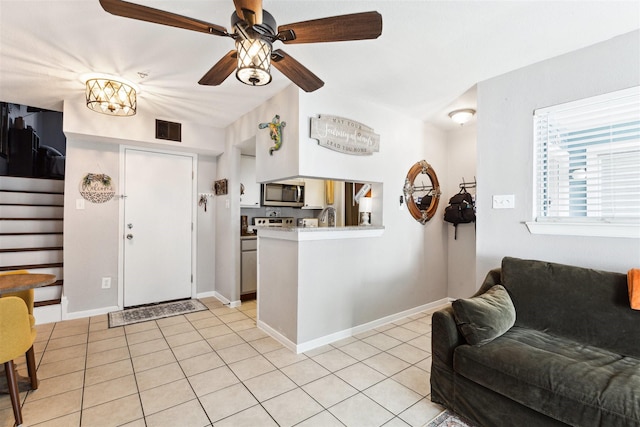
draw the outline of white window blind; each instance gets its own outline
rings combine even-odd
[[[534,214],[536,222],[552,222],[594,224],[610,223],[640,225],[640,86],[599,96],[540,109],[534,111],[535,189]]]

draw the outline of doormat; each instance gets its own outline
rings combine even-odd
[[[164,303],[147,306],[132,308],[110,313],[108,314],[109,328],[117,327],[153,320],[179,315],[200,311],[208,310],[208,307],[196,299],[187,300]]]
[[[472,425],[467,423],[463,421],[457,416],[453,413],[447,410],[445,410],[430,422],[423,427],[473,427]]]

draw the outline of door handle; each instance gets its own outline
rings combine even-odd
[[[128,240],[132,240],[133,239],[133,235],[131,234],[127,234],[126,237]]]

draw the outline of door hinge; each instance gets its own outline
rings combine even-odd
[[[191,224],[191,231],[193,231],[194,227],[193,221]]]
[[[191,274],[191,283],[193,283],[193,274]]]

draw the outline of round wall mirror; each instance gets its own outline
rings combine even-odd
[[[404,198],[409,211],[413,218],[422,224],[424,224],[432,218],[437,209],[441,193],[439,183],[435,172],[429,163],[424,160],[421,160],[413,165],[409,171],[406,178],[404,188]]]

